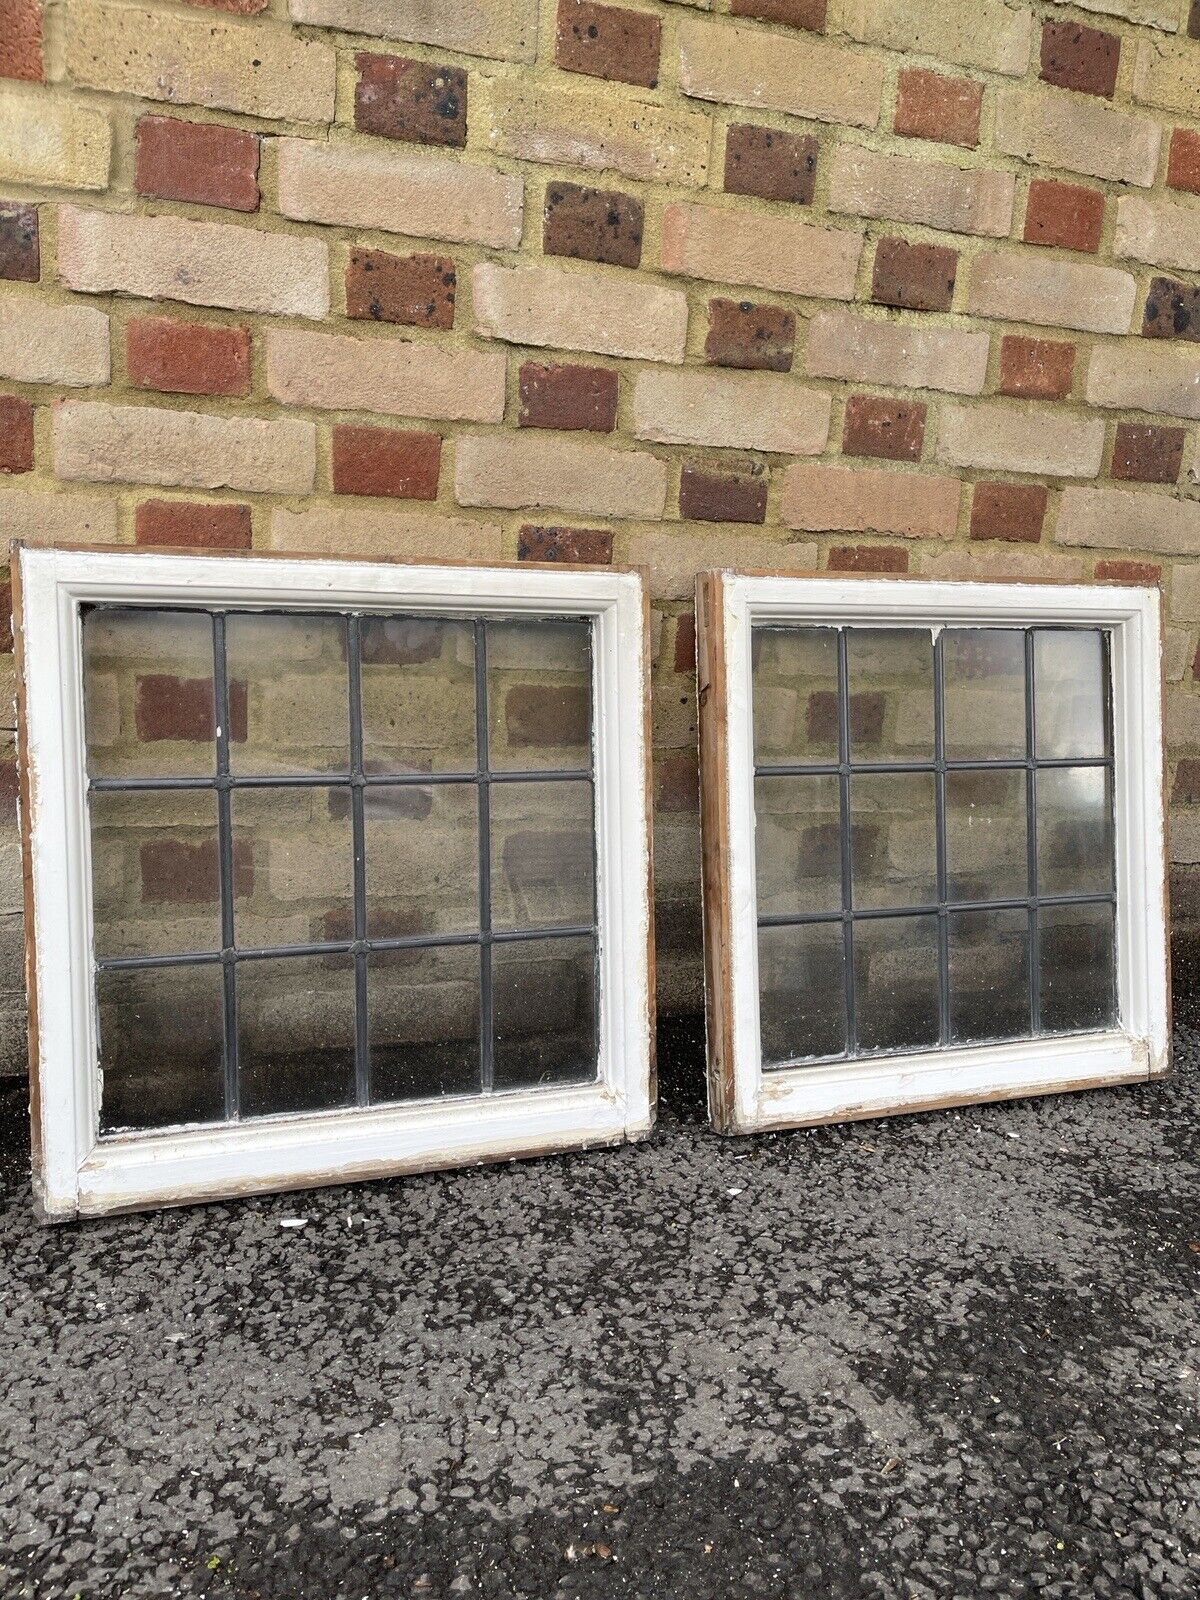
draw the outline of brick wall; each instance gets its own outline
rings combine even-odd
[[[1183,933],[1200,911],[1186,868],[1200,861],[1200,563],[1200,5],[1174,0],[743,0],[615,6],[560,0],[205,0],[158,5],[0,0],[0,535],[184,546],[647,563],[654,583],[660,974],[667,1006],[695,1005],[699,987],[691,582],[698,567],[718,562],[849,571],[1130,578],[1165,584],[1174,857]],[[0,769],[0,1058],[19,1060],[19,884],[10,753]]]

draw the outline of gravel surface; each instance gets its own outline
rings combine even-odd
[[[663,1053],[663,1106],[655,1138],[636,1148],[43,1230],[31,1215],[23,1085],[0,1091],[0,1596],[167,1597],[593,1596],[677,1600],[746,1596],[1197,1596],[1200,1592],[1200,1171],[1200,1034],[1181,1030],[1170,1083],[735,1141],[708,1133],[699,1101],[700,1043],[678,1028]]]

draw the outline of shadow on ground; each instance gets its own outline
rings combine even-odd
[[[1196,1596],[1200,1591],[1200,1338],[1196,1308],[1200,1275],[1200,1034],[1180,1033],[1175,1078],[1166,1084],[729,1142],[707,1132],[700,1095],[701,1046],[694,1028],[674,1027],[663,1043],[663,1108],[656,1137],[638,1148],[42,1230],[31,1217],[23,1085],[4,1090],[0,1216],[0,1595],[168,1597],[591,1596],[677,1600],[740,1596]]]

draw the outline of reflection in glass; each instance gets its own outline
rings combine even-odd
[[[347,622],[345,617],[301,614],[230,614],[226,624],[226,651],[232,711],[235,686],[245,702],[245,738],[231,738],[230,769],[238,775],[318,774],[349,769],[349,684],[347,658]]]
[[[850,744],[852,762],[895,760],[932,760],[934,752],[933,638],[929,629],[855,627],[847,630]]]
[[[1070,757],[1102,757],[1106,752],[1106,705],[1103,636],[1097,629],[1038,629],[1034,635],[1035,730],[1036,753],[1039,759]]]
[[[763,1065],[768,1068],[799,1060],[842,1055],[846,1048],[844,949],[841,921],[759,928],[760,1031]]]
[[[937,920],[934,916],[858,919],[854,925],[855,1002],[858,1044],[861,1050],[896,1051],[936,1045],[939,1035],[939,1008]]]
[[[214,951],[221,947],[220,882],[216,796],[213,790],[101,791],[94,791],[89,798],[95,953],[102,958]]]
[[[832,628],[766,628],[755,629],[753,637],[753,702],[755,758],[759,764],[794,764],[838,761],[839,755],[838,662],[837,630]]]
[[[1066,893],[1107,893],[1113,888],[1114,857],[1112,803],[1109,773],[1101,767],[1039,769],[1036,778],[1038,894],[1043,895]]]
[[[115,608],[86,609],[82,626],[87,771],[90,777],[148,777],[211,776],[215,771],[213,663],[213,626],[211,616],[200,611]],[[235,737],[238,707],[234,704]]]
[[[598,1069],[596,1026],[596,949],[592,938],[574,937],[492,945],[494,1021],[494,1086],[497,1091],[594,1082]]]
[[[945,756],[950,760],[1024,758],[1026,752],[1025,635],[1023,629],[993,629],[947,628],[942,633]]]
[[[494,783],[490,790],[492,927],[500,929],[583,925],[593,921],[595,902],[594,877],[592,787],[584,781]]]
[[[1044,907],[1039,912],[1039,989],[1042,1031],[1056,1033],[1088,1030],[1115,1025],[1115,948],[1112,905],[1106,903]]]
[[[784,915],[840,910],[842,897],[839,781],[836,775],[758,777],[755,781],[755,827],[759,915]]]
[[[234,921],[236,945],[242,949],[328,941],[353,935],[353,860],[348,788],[298,787],[233,789],[231,801],[234,862]]]
[[[1026,771],[1022,769],[948,771],[946,775],[946,834],[948,895],[950,900],[996,900],[1023,897],[1028,893],[1028,848],[1026,814]]]
[[[958,1044],[1027,1037],[1031,1029],[1029,967],[1029,917],[1025,910],[959,912],[949,917],[948,932],[950,991],[950,1039]]]
[[[103,1082],[100,1115],[101,1132],[219,1121],[224,1119],[223,1019],[223,980],[220,962],[191,966],[154,967],[99,972],[96,981],[100,1068]]]
[[[479,931],[478,842],[478,789],[472,782],[427,785],[369,786],[364,791],[367,933],[372,938]]]
[[[479,1093],[480,1087],[480,950],[475,944],[371,952],[367,965],[371,1103]]]
[[[474,629],[469,621],[408,616],[363,617],[361,628],[363,755],[366,772],[402,775],[413,772],[473,772],[477,766],[474,643]]]
[[[236,969],[241,1116],[245,1118],[293,1112],[310,1112],[355,1104],[355,1008],[354,963],[352,956],[299,956],[238,962]]]
[[[855,773],[850,780],[851,840],[853,875],[853,903],[855,910],[902,906],[921,906],[937,902],[935,780],[932,772],[872,774]]]
[[[486,627],[489,722],[489,767],[494,770],[585,770],[591,765],[591,625],[583,621],[541,619],[528,622],[488,622]]]

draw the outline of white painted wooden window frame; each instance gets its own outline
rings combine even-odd
[[[35,1197],[45,1220],[395,1174],[617,1142],[646,1135],[653,1122],[653,1015],[647,726],[648,658],[643,584],[639,573],[614,569],[378,564],[326,559],[241,557],[14,547],[23,776],[27,930]],[[93,997],[91,873],[86,791],[81,606],[105,603],[139,606],[213,606],[458,614],[493,618],[562,614],[593,618],[599,1070],[595,1084],[342,1110],[100,1138],[97,1022]]]
[[[702,781],[721,783],[720,805],[705,806],[703,818],[727,817],[727,838],[705,837],[705,873],[726,873],[727,884],[705,883],[705,940],[726,946],[727,993],[709,996],[709,1103],[714,1122],[723,1131],[737,1133],[858,1118],[978,1101],[1144,1080],[1167,1072],[1169,1052],[1169,1000],[1161,656],[1161,602],[1157,590],[1131,587],[739,575],[729,572],[704,574],[699,582],[701,718],[715,681],[721,680],[725,734],[723,771],[704,764]],[[1110,630],[1113,718],[1118,1027],[1092,1033],[864,1058],[824,1065],[762,1069],[755,846],[751,633],[760,625],[985,626],[991,623],[1090,625]],[[722,962],[707,963],[710,990]],[[704,660],[715,640],[723,660]],[[704,628],[707,584],[710,626]]]

